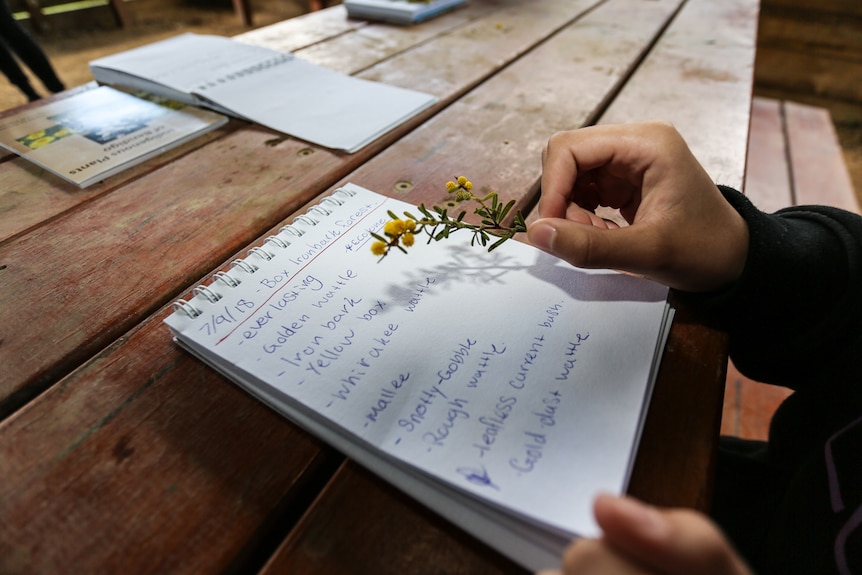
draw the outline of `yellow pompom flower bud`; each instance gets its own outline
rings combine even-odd
[[[456,183],[452,181],[448,181],[446,184],[446,187],[449,192],[451,192],[455,190],[459,187]]]
[[[459,185],[461,186],[465,186],[466,182],[468,181],[466,177],[464,176],[458,176],[457,180]]]
[[[407,219],[405,223],[405,230],[411,232],[415,230],[417,225],[416,221],[411,219]]]
[[[405,228],[405,221],[398,219],[388,221],[384,226],[384,232],[389,235],[396,236],[404,232]]]
[[[468,190],[472,190],[473,185],[471,181],[467,180],[464,184],[462,184],[464,188]]]
[[[376,241],[372,243],[371,250],[374,255],[381,256],[385,254],[387,250],[387,243],[380,241]]]
[[[401,237],[401,241],[405,247],[409,247],[413,245],[415,240],[414,234],[409,232],[405,232]]]

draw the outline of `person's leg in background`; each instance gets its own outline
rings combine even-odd
[[[65,88],[47,57],[39,45],[15,19],[8,5],[6,0],[0,0],[0,71],[32,101],[40,97],[30,83],[27,77],[14,58],[13,51],[21,60],[40,80],[48,90],[54,93],[64,90]]]

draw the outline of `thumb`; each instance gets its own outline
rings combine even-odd
[[[686,575],[692,573],[708,575],[747,575],[751,573],[715,524],[705,516],[692,510],[675,509],[663,510],[646,505],[632,498],[601,495],[596,500],[594,507],[596,519],[603,531],[605,542],[631,561],[666,575]]]
[[[645,240],[643,232],[630,226],[621,228],[605,229],[594,225],[557,218],[543,218],[532,223],[528,229],[528,238],[533,245],[566,261],[575,266],[583,268],[606,268],[638,273],[650,268],[655,251],[650,248],[651,242]]]

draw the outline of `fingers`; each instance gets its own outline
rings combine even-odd
[[[528,230],[528,238],[532,244],[567,261],[573,265],[584,268],[604,268],[625,270],[634,273],[652,272],[661,256],[656,254],[661,248],[643,237],[646,235],[630,228],[614,229],[616,226],[599,218],[593,214],[582,214],[577,219],[545,218],[533,222]]]
[[[563,559],[563,575],[658,575],[660,574],[630,560],[623,555],[617,552],[603,540],[582,539],[576,542],[567,549]]]
[[[539,206],[540,217],[563,217],[568,203],[574,201],[586,209],[594,209],[598,205],[621,207],[626,204],[631,196],[639,193],[645,170],[655,163],[662,146],[655,143],[656,139],[669,141],[679,136],[670,125],[661,123],[599,126],[555,134],[551,137],[543,153],[542,195]]]
[[[638,124],[594,127],[553,135],[543,155],[542,195],[538,206],[540,219],[529,226],[528,237],[533,244],[579,267],[616,269],[645,276],[674,288],[686,291],[710,291],[725,287],[742,275],[748,251],[748,230],[745,221],[726,200],[673,127],[662,123]],[[622,227],[611,225],[596,214],[598,205],[617,208],[624,221]]]
[[[705,516],[690,510],[661,510],[644,504],[632,498],[605,496],[599,496],[594,507],[596,519],[604,533],[604,542],[617,553],[652,572],[673,575],[696,573],[707,575],[750,575],[748,568],[735,552],[720,530]]]

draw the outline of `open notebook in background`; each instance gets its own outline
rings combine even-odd
[[[590,503],[598,491],[621,493],[627,485],[672,314],[667,302],[667,288],[646,280],[605,270],[583,271],[519,241],[508,241],[491,253],[470,245],[468,232],[457,232],[444,241],[427,244],[419,237],[407,256],[394,251],[380,262],[370,252],[371,232],[378,232],[393,213],[416,208],[349,183],[253,250],[226,272],[218,272],[188,300],[180,300],[166,322],[178,343],[277,411],[506,555],[532,570],[557,565],[562,550],[575,535],[595,535]]]
[[[294,137],[329,148],[353,152],[361,148],[433,104],[437,99],[424,93],[352,77],[309,63],[289,53],[246,44],[223,37],[187,33],[165,40],[95,60],[90,63],[91,72],[99,83],[142,90],[249,120]]]

